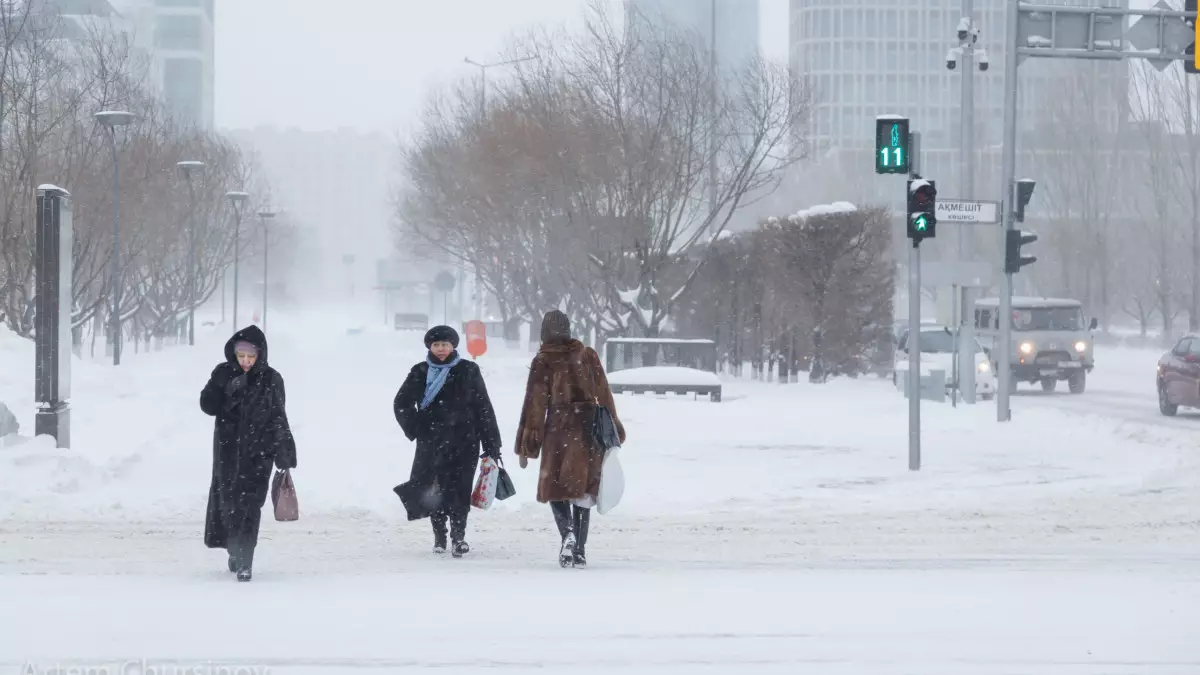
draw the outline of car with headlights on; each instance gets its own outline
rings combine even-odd
[[[1073,299],[1022,297],[1014,297],[1012,301],[1010,361],[1011,365],[1010,390],[1015,390],[1018,382],[1039,383],[1044,391],[1054,391],[1058,382],[1066,380],[1071,393],[1080,394],[1085,391],[1087,377],[1095,365],[1093,332],[1099,324],[1094,317],[1087,323],[1081,302]],[[984,298],[977,301],[974,307],[976,335],[985,346],[990,346],[994,365],[999,366],[1000,329],[999,298]]]

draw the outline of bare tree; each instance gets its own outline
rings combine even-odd
[[[1112,245],[1119,219],[1129,216],[1119,211],[1121,187],[1132,174],[1123,140],[1124,111],[1117,107],[1118,115],[1107,115],[1108,107],[1093,104],[1099,100],[1126,100],[1125,80],[1109,77],[1105,69],[1122,68],[1124,64],[1092,63],[1074,64],[1056,89],[1057,95],[1039,104],[1034,157],[1035,168],[1044,185],[1043,211],[1051,222],[1046,239],[1053,263],[1034,270],[1040,284],[1083,299],[1096,308],[1105,331],[1111,323],[1110,310],[1116,306],[1118,286],[1112,281],[1119,249]]]

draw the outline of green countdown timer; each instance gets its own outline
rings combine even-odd
[[[879,174],[906,174],[910,172],[909,120],[904,118],[885,116],[876,119],[876,136],[875,171]]]

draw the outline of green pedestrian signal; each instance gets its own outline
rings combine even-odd
[[[906,174],[910,172],[910,146],[909,119],[895,116],[881,116],[876,118],[876,135],[875,170],[877,174]]]
[[[908,218],[907,231],[908,238],[912,239],[915,245],[920,243],[924,239],[936,237],[936,181],[918,178],[908,180],[908,193],[907,214]]]

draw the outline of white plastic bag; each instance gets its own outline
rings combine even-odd
[[[485,510],[489,509],[495,498],[499,475],[495,461],[491,457],[486,457],[481,460],[480,467],[480,472],[471,496],[471,506]]]
[[[596,506],[598,512],[603,515],[619,504],[625,489],[625,479],[618,455],[620,446],[607,449],[602,465],[601,477]]]

